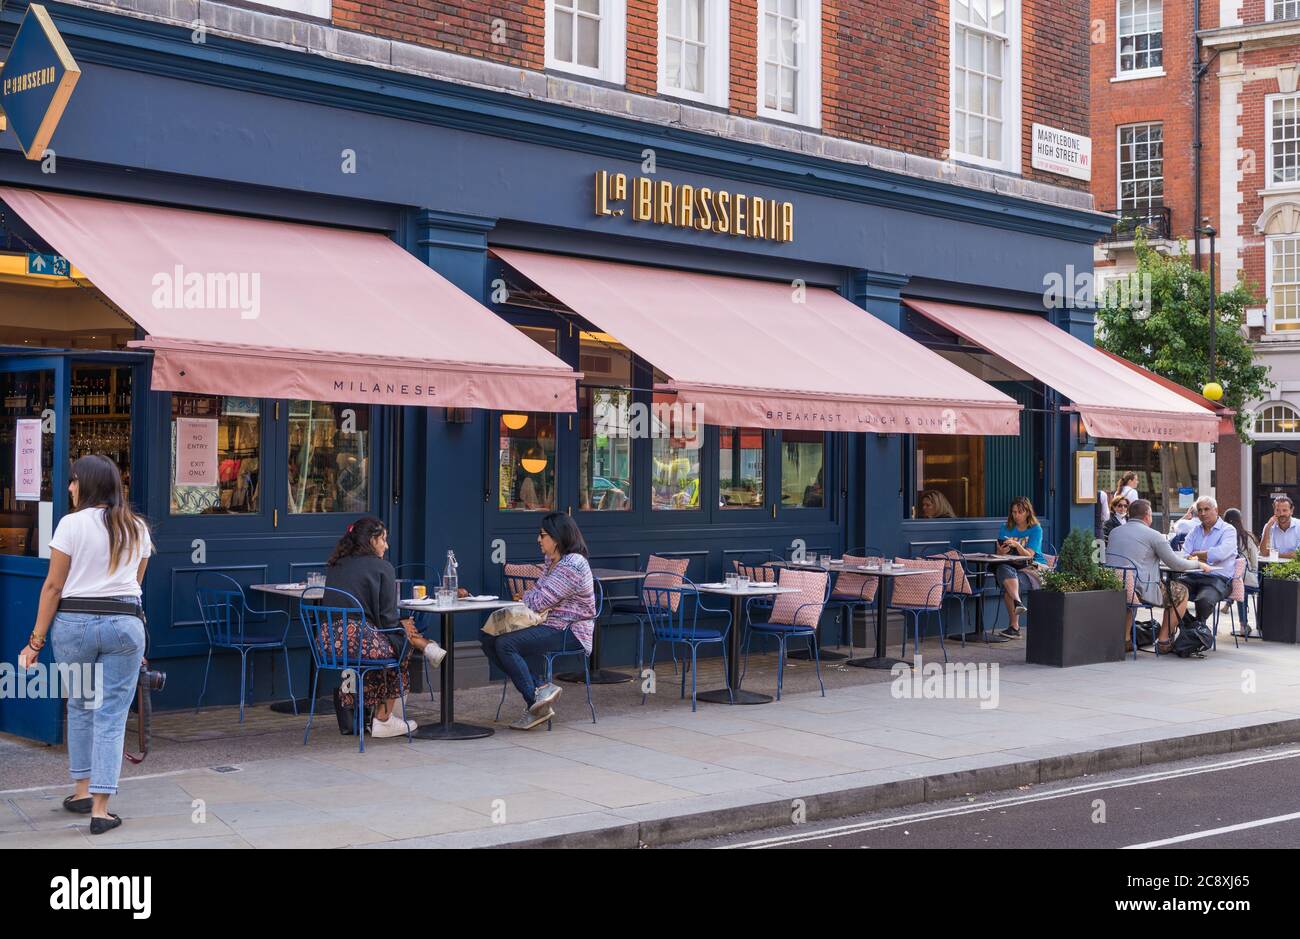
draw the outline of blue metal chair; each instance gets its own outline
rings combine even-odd
[[[1128,558],[1119,554],[1107,553],[1104,566],[1118,572],[1124,584],[1127,609],[1133,613],[1130,641],[1133,648],[1133,657],[1136,662],[1138,657],[1137,612],[1142,609],[1147,609],[1151,620],[1155,619],[1154,612],[1151,606],[1142,600],[1141,590],[1148,585],[1141,575],[1134,562]],[[1157,655],[1159,655],[1158,642],[1154,647]]]
[[[924,560],[936,560],[945,562],[944,581],[944,588],[941,605],[950,600],[956,601],[959,611],[960,637],[961,647],[965,647],[966,623],[966,604],[969,602],[977,604],[982,603],[988,594],[984,586],[977,586],[977,578],[973,577],[967,568],[961,553],[958,549],[950,549],[944,553],[929,556]],[[943,627],[945,634],[947,627],[946,622]]]
[[[290,697],[297,715],[296,698],[293,693],[287,639],[290,623],[287,611],[260,609],[249,606],[242,585],[225,574],[204,571],[199,574],[196,583],[196,600],[209,645],[202,689],[195,710],[200,708],[205,695],[214,650],[219,648],[237,651],[241,658],[240,681],[240,722],[243,723],[249,674],[252,670],[251,652],[279,650],[283,652]],[[272,616],[284,616],[284,628],[278,629],[269,621]]]
[[[695,584],[683,576],[679,587],[652,586],[643,588],[644,615],[650,627],[652,638],[649,668],[653,671],[659,645],[666,642],[674,649],[679,645],[689,647],[691,655],[692,711],[697,710],[697,671],[699,646],[716,643],[721,648],[723,663],[723,676],[730,698],[735,699],[729,684],[727,662],[727,637],[732,625],[730,610],[712,608],[703,604]],[[700,612],[726,618],[722,625],[699,624]],[[685,695],[685,668],[681,674],[681,698]],[[643,706],[647,699],[647,693],[643,692]]]
[[[776,638],[778,645],[778,670],[776,699],[780,700],[783,687],[783,674],[788,642],[791,638],[805,638],[814,662],[821,692],[825,696],[824,684],[820,672],[820,659],[817,638],[817,626],[830,596],[831,579],[828,572],[798,571],[782,568],[778,582],[782,586],[815,584],[817,577],[822,579],[820,600],[813,602],[792,603],[788,598],[798,596],[793,594],[778,595],[772,604],[767,621],[753,622],[750,605],[746,604],[746,618],[744,644],[745,661],[741,676],[742,686],[747,669],[751,642],[755,636]]]
[[[554,659],[569,656],[576,656],[581,658],[588,703],[593,723],[597,722],[591,691],[590,676],[590,655],[570,629],[566,628],[563,632],[563,646],[559,649],[541,653],[545,663],[544,677],[540,683],[552,683],[554,676]],[[507,582],[513,581],[511,589],[518,587],[520,592],[509,594],[517,600],[528,589],[536,583],[536,579],[521,575],[508,575]],[[600,618],[604,607],[603,587],[599,581],[593,579],[593,587],[596,613],[593,618],[593,623]],[[502,683],[502,692],[495,719],[499,720],[510,683],[508,676]],[[553,729],[553,721],[548,721],[548,731]]]
[[[901,611],[904,615],[904,625],[900,655],[905,654],[908,617],[912,619],[914,656],[919,654],[921,616],[936,613],[940,615],[939,639],[945,662],[947,657],[942,618],[943,599],[946,591],[947,558],[934,559],[912,559],[899,561],[908,567],[928,568],[934,575],[919,575],[899,578],[895,584],[887,609]]]
[[[1247,559],[1239,555],[1236,560],[1233,577],[1231,583],[1231,590],[1228,600],[1230,604],[1230,632],[1234,639],[1234,647],[1239,647],[1238,634],[1235,621],[1237,605],[1245,602],[1245,595],[1244,576],[1247,565]],[[1214,639],[1212,648],[1217,648],[1217,637],[1221,604],[1215,604],[1213,623]]]
[[[826,607],[836,612],[837,621],[841,623],[841,640],[847,631],[849,656],[853,658],[853,623],[857,610],[874,611],[879,588],[879,578],[850,571],[837,572]],[[871,558],[883,559],[883,551],[869,546],[845,552],[842,559],[846,565],[857,565]]]
[[[347,641],[347,629],[350,621],[358,622],[362,638],[367,627],[365,612],[358,598],[345,591],[327,587],[305,591],[300,602],[300,617],[316,666],[312,689],[308,723],[304,735],[304,745],[307,744],[314,716],[319,678],[322,671],[351,672],[355,680],[355,701],[356,729],[360,752],[364,752],[365,720],[364,692],[365,678],[370,672],[391,669],[397,670],[399,685],[399,698],[405,694],[400,667],[408,641],[405,630],[400,627],[377,630],[382,633],[402,634],[403,647],[399,655],[376,658],[364,658],[359,640],[357,651],[351,650]],[[408,721],[408,743],[412,737]]]

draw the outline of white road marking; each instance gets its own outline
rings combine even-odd
[[[1272,754],[1234,759],[1198,767],[1149,773],[1117,780],[1084,784],[1040,794],[1013,797],[954,808],[938,809],[869,822],[864,822],[719,846],[719,849],[763,848],[778,847],[826,838],[836,838],[913,823],[960,816],[1089,793],[1227,770],[1247,766],[1300,757],[1300,749],[1292,749]]]
[[[1196,832],[1144,843],[1124,846],[1125,849],[1146,849],[1212,837],[1222,834],[1251,829],[1300,819],[1300,811],[1289,814],[1251,821],[1209,830]]]

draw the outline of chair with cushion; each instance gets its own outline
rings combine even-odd
[[[644,667],[644,642],[646,629],[649,624],[648,602],[656,597],[647,591],[681,587],[686,580],[685,576],[689,563],[689,558],[673,558],[650,555],[645,568],[646,574],[642,581],[642,589],[639,597],[615,602],[612,606],[614,612],[630,613],[638,620],[637,664],[639,673]],[[671,599],[672,595],[665,594],[660,599],[667,598]]]
[[[1139,647],[1137,612],[1146,608],[1153,620],[1154,616],[1151,606],[1142,599],[1140,589],[1146,586],[1134,562],[1125,556],[1108,552],[1104,566],[1113,570],[1123,580],[1127,610],[1133,613],[1130,640],[1133,650],[1133,657],[1136,662]],[[1158,644],[1155,648],[1157,656],[1159,653]]]
[[[1233,635],[1235,647],[1239,647],[1238,637],[1235,620],[1237,605],[1245,600],[1245,593],[1244,576],[1247,564],[1247,558],[1239,556],[1236,560],[1228,601],[1232,604],[1230,608],[1230,630]],[[1217,637],[1221,604],[1216,604],[1214,612],[1214,641],[1213,648],[1217,648]]]
[[[943,599],[945,588],[945,576],[949,566],[946,559],[909,559],[898,557],[894,562],[906,568],[925,570],[925,574],[912,575],[895,578],[888,609],[902,612],[905,618],[900,656],[905,654],[907,632],[906,621],[910,616],[913,625],[914,655],[919,655],[920,629],[921,617],[933,613],[940,615],[939,639],[945,662],[947,658],[942,619]]]
[[[787,568],[781,569],[778,579],[778,586],[795,588],[795,592],[776,595],[766,622],[754,622],[747,606],[744,644],[745,666],[741,676],[742,683],[747,670],[750,646],[754,637],[771,637],[778,641],[778,669],[776,698],[780,701],[783,685],[783,674],[788,642],[793,638],[805,638],[814,662],[822,696],[826,694],[820,671],[820,659],[817,640],[817,627],[830,595],[830,573],[818,571],[803,571]]]
[[[295,715],[298,711],[293,691],[287,639],[290,623],[287,611],[254,608],[249,605],[242,586],[232,578],[221,573],[205,571],[199,573],[196,584],[196,600],[209,645],[203,683],[196,707],[197,712],[205,695],[214,649],[228,649],[238,652],[241,658],[240,681],[240,707],[239,722],[243,722],[249,680],[253,667],[252,652],[282,650],[284,657],[286,674]],[[272,617],[284,617],[282,627],[273,622]]]
[[[352,651],[347,640],[349,622],[358,624],[359,636],[365,636],[366,616],[360,601],[352,594],[339,589],[326,587],[304,592],[300,605],[300,617],[316,667],[312,683],[309,718],[304,735],[304,746],[308,741],[317,698],[317,688],[321,671],[351,672],[354,680],[356,728],[360,751],[364,752],[365,721],[364,684],[366,675],[377,670],[393,669],[398,673],[399,699],[405,695],[401,674],[401,661],[406,649],[396,656],[365,658],[360,641],[356,651]],[[401,634],[405,646],[407,633],[400,627],[377,630],[382,633]],[[410,741],[410,727],[408,722],[407,735]]]
[[[960,551],[956,549],[950,549],[945,552],[931,556],[925,559],[943,561],[945,565],[944,588],[942,603],[951,600],[956,602],[959,610],[960,634],[959,638],[964,648],[967,630],[966,607],[967,603],[981,603],[986,595],[985,591],[977,589]]]
[[[879,578],[869,575],[845,570],[837,573],[834,579],[827,607],[835,612],[841,623],[841,638],[845,629],[848,634],[849,658],[853,658],[853,620],[858,609],[866,611],[874,610]],[[878,549],[867,547],[843,554],[842,562],[845,567],[863,566],[874,557],[878,561],[884,556]]]
[[[652,641],[649,668],[653,671],[659,645],[667,642],[673,650],[679,645],[688,647],[691,655],[692,711],[697,710],[697,681],[698,650],[702,645],[717,644],[721,650],[724,681],[730,696],[733,690],[729,684],[727,662],[727,636],[732,625],[730,610],[712,608],[704,605],[694,583],[682,576],[676,586],[650,586],[643,590],[643,615],[651,631]],[[718,624],[711,619],[701,625],[699,613],[720,617],[723,623]],[[681,695],[684,699],[686,669],[681,672]],[[643,690],[643,706],[649,695]]]

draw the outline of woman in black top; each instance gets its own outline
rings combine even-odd
[[[437,642],[423,638],[415,628],[413,619],[400,617],[394,566],[383,557],[388,549],[386,528],[379,519],[367,516],[350,525],[327,562],[326,587],[344,591],[355,597],[364,611],[366,620],[364,632],[360,623],[350,622],[347,630],[349,650],[355,657],[359,643],[364,657],[380,659],[400,656],[408,647],[421,654],[436,667],[446,654]],[[371,732],[376,738],[407,734],[404,710],[397,707],[400,690],[397,676],[389,669],[366,674],[363,705],[376,708]],[[340,693],[337,701],[345,708],[354,706],[354,694]],[[408,660],[404,658],[401,665],[402,687],[408,687]],[[340,603],[343,599],[336,594],[329,597],[330,604]],[[401,628],[403,633],[379,631]],[[412,732],[417,725],[410,721]]]

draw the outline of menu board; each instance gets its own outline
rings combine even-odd
[[[15,454],[15,498],[20,501],[39,501],[42,480],[41,463],[41,418],[17,419]]]
[[[218,420],[177,417],[175,421],[176,427],[175,484],[179,486],[218,486]]]

